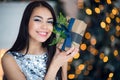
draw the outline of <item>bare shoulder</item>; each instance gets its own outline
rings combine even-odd
[[[9,68],[13,69],[15,68],[19,69],[19,68],[14,58],[11,54],[5,53],[2,58],[1,60],[2,64],[2,65],[4,72],[9,71],[6,69],[11,69]]]
[[[1,60],[3,65],[7,64],[8,65],[10,63],[15,62],[15,61],[12,55],[5,53],[2,58]]]
[[[4,73],[8,80],[25,80],[25,77],[21,71],[18,65],[17,64],[17,63],[14,58],[11,54],[6,54],[8,53],[4,54],[4,56],[2,58],[2,65]]]

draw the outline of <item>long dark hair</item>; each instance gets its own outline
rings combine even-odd
[[[56,18],[55,13],[53,9],[47,2],[43,1],[34,1],[30,3],[29,3],[27,7],[26,7],[24,12],[23,15],[21,22],[19,31],[18,36],[14,44],[8,51],[11,52],[15,51],[16,52],[23,50],[26,48],[27,50],[26,49],[26,54],[27,54],[29,47],[29,39],[28,26],[29,20],[32,13],[35,8],[38,7],[42,6],[48,8],[48,9],[51,13],[53,17],[54,23],[53,21],[53,26],[54,26],[56,22]],[[56,45],[50,46],[49,45],[55,37],[55,35],[53,32],[50,37],[49,36],[48,40],[46,40],[43,44],[42,42],[42,47],[46,47],[48,52],[48,56],[47,69],[47,71],[49,67],[52,59],[55,53],[56,49]],[[61,78],[61,77],[60,73],[61,75],[61,70],[60,70],[57,75],[59,75],[59,78]]]

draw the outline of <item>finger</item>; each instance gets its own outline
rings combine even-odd
[[[71,48],[67,51],[66,50],[66,54],[71,54],[73,52],[74,48],[74,46]]]
[[[60,49],[58,48],[56,48],[56,52],[57,54],[60,53]]]
[[[74,56],[74,55],[78,53],[79,49],[78,48],[74,48],[76,49],[70,54],[73,58]]]
[[[71,54],[67,55],[67,59],[69,60],[69,59],[74,57],[74,55],[78,53],[79,49],[77,48],[75,48],[73,52]]]

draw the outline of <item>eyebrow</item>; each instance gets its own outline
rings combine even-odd
[[[36,17],[43,19],[43,17],[41,16],[33,16]],[[54,19],[52,18],[48,18],[48,20],[50,19]]]

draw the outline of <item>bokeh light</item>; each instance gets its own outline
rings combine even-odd
[[[120,21],[119,17],[116,17],[115,19],[117,23],[120,23]]]
[[[101,26],[101,28],[105,28],[106,27],[106,23],[102,21],[100,24]]]
[[[80,64],[78,67],[79,70],[83,70],[85,67],[85,65],[84,64]]]
[[[83,43],[83,44],[80,45],[80,49],[84,51],[85,50],[87,49],[87,45]]]
[[[75,78],[75,74],[69,74],[68,77],[70,79],[74,79]]]
[[[110,39],[113,43],[115,39],[115,38],[112,34],[111,36]]]
[[[98,15],[100,12],[100,8],[96,7],[95,10],[95,11]]]
[[[90,41],[91,45],[95,45],[97,42],[98,41],[94,38],[96,37],[92,37]]]
[[[111,0],[106,0],[108,4],[111,4],[112,3]]]
[[[100,53],[100,57],[99,55],[100,59],[103,59],[105,55],[103,54],[105,53]]]
[[[76,53],[78,54],[75,54],[73,58],[76,59],[78,59],[80,57],[80,53]]]
[[[118,10],[115,8],[112,9],[112,14],[115,15],[119,14],[118,13]]]
[[[106,56],[103,58],[103,62],[108,62],[108,56]]]
[[[88,32],[85,33],[85,38],[88,39],[92,38],[91,37],[91,34]]]
[[[99,3],[101,1],[99,0],[95,0],[96,3]]]
[[[86,14],[91,15],[92,15],[92,10],[88,8],[86,10]]]
[[[112,78],[114,74],[113,73],[109,73],[109,77]]]
[[[115,17],[113,13],[110,13],[110,16],[113,20],[114,18]]]
[[[118,56],[118,50],[114,50],[113,54],[114,52],[114,56]]]
[[[107,23],[111,23],[111,21],[110,17],[106,17],[106,21]]]

